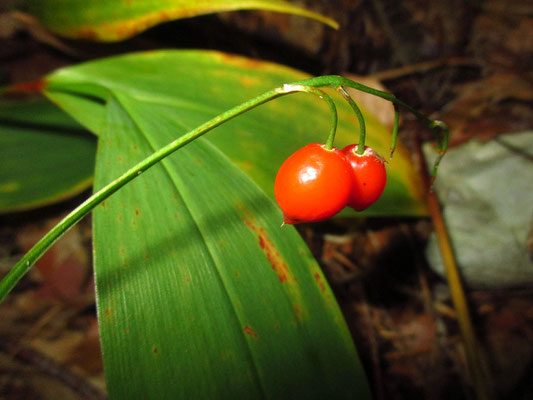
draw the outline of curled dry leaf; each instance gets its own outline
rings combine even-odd
[[[532,126],[533,122],[531,108],[528,104],[533,98],[533,89],[526,80],[517,75],[504,73],[496,73],[486,78],[456,88],[461,91],[458,97],[447,106],[447,110],[439,117],[449,125],[451,136],[451,147],[460,144],[475,136],[477,139],[488,140],[501,133],[525,130]]]

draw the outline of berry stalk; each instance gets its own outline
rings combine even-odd
[[[359,108],[355,102],[344,88],[344,87],[340,86],[337,90],[339,91],[344,98],[349,104],[351,106],[359,121],[360,130],[360,134],[359,145],[357,150],[357,154],[362,155],[364,154],[365,148],[366,130],[366,126],[363,115]]]

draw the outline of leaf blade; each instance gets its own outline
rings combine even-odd
[[[0,102],[0,157],[2,164],[0,171],[0,214],[23,211],[51,204],[71,197],[91,187],[96,147],[96,143],[93,137],[58,108],[46,100],[22,102]]]
[[[59,71],[49,77],[48,94],[57,101],[62,101],[56,94],[74,85],[83,85],[84,95],[91,93],[105,101],[106,92],[126,92],[164,119],[181,126],[183,130],[176,131],[176,136],[202,123],[239,103],[282,84],[308,78],[307,74],[282,66],[216,52],[188,51],[159,51],[117,57]],[[286,157],[307,143],[325,141],[329,128],[329,109],[312,95],[296,94],[267,104],[219,127],[210,136],[210,140],[227,155],[273,198],[273,183],[277,170]],[[388,184],[380,200],[362,214],[346,209],[343,216],[365,215],[372,216],[389,215],[428,215],[420,191],[422,186],[405,147],[400,145],[388,166]],[[339,110],[339,127],[335,146],[340,147],[358,141],[358,126],[351,110],[342,101],[337,103]],[[367,125],[369,144],[382,154],[389,154],[390,132],[378,122],[376,118],[363,109]],[[75,117],[87,124],[97,124],[93,113],[86,115],[82,112]],[[86,87],[90,81],[92,88]]]
[[[142,394],[143,398],[203,398],[240,396],[246,398],[292,398],[301,393],[310,398],[323,398],[327,394],[335,393],[337,398],[348,398],[357,393],[367,395],[367,388],[346,326],[320,271],[294,228],[280,230],[281,214],[268,198],[218,150],[207,140],[197,140],[168,158],[117,193],[95,212],[95,268],[102,342],[111,397],[128,398]],[[136,101],[120,94],[119,101],[111,100],[108,106],[111,119],[101,139],[96,185],[104,184],[123,166],[115,162],[118,153],[130,162],[141,155],[137,151],[150,151],[173,135],[170,125],[162,125],[157,132],[143,125],[138,113],[131,113],[127,108]],[[204,192],[216,189],[217,201],[213,202]],[[168,371],[167,365],[176,365],[175,371]],[[118,135],[127,135],[128,140],[119,140]],[[286,381],[291,373],[294,380]],[[133,366],[144,366],[138,371]],[[172,385],[178,379],[182,384]]]
[[[26,0],[25,9],[40,19],[42,23],[55,33],[71,38],[79,38],[103,41],[116,41],[125,39],[141,32],[159,23],[166,21],[208,14],[249,9],[267,10],[297,15],[314,19],[337,29],[338,25],[334,20],[301,7],[294,6],[283,0],[214,0],[209,1],[195,0],[181,0],[135,1],[111,2],[103,0],[94,0],[89,3],[75,0]]]

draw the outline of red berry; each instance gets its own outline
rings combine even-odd
[[[336,214],[346,206],[350,192],[351,176],[350,165],[342,153],[337,149],[327,150],[323,144],[312,143],[293,153],[281,166],[275,179],[275,195],[278,203],[284,214],[284,223],[291,224],[320,221],[331,217]]]
[[[387,178],[386,170],[384,165],[385,161],[379,154],[369,147],[365,146],[364,154],[361,155],[357,154],[358,145],[352,144],[341,150],[351,165],[352,175],[351,193],[349,198],[348,205],[357,211],[361,211],[367,208],[379,199],[385,187]]]

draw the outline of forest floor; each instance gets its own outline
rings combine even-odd
[[[445,121],[450,127],[452,148],[474,139],[485,142],[504,133],[522,132],[533,128],[533,12],[520,1],[484,1],[482,7],[465,1],[450,2],[410,0],[399,2],[383,0],[308,0],[303,3],[334,18],[342,25],[336,32],[315,22],[296,17],[264,12],[240,12],[167,23],[119,44],[101,44],[57,39],[31,22],[0,13],[0,85],[36,79],[56,68],[103,56],[151,48],[211,48],[286,64],[313,74],[349,74],[371,85],[380,85],[428,115]],[[463,343],[446,279],[430,268],[425,249],[433,229],[430,218],[376,218],[353,221],[335,220],[298,228],[324,270],[344,312],[376,399],[474,399]],[[86,218],[53,247],[0,307],[0,399],[106,399],[99,343],[92,276],[91,221]],[[490,378],[487,384],[495,398],[532,399],[533,391],[533,286],[516,284],[512,286],[466,287],[475,328]],[[0,276],[7,272],[17,259],[64,215],[89,194],[84,193],[66,202],[34,211],[0,216]],[[428,139],[428,133],[407,115],[402,115],[401,138],[408,143],[413,134]],[[386,123],[390,122],[391,114],[370,104],[366,105]]]

